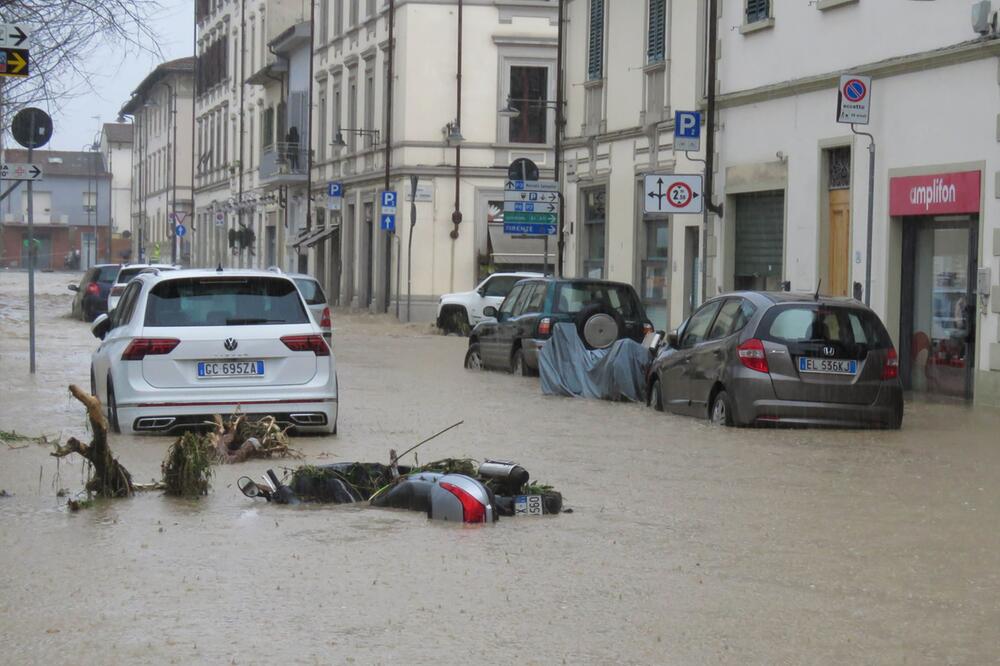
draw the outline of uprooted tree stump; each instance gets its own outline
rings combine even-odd
[[[226,464],[238,463],[253,458],[290,457],[302,457],[299,453],[290,447],[286,432],[278,426],[274,417],[269,416],[253,421],[247,420],[245,416],[238,413],[224,422],[219,414],[214,417],[214,427],[209,436],[217,452],[219,462]]]
[[[87,491],[102,497],[130,497],[135,491],[131,475],[126,468],[119,463],[110,450],[107,436],[109,425],[98,398],[87,393],[75,385],[70,385],[69,390],[73,396],[85,406],[93,435],[90,444],[85,444],[74,437],[70,438],[64,446],[57,446],[52,456],[62,458],[74,453],[78,454],[89,461],[92,467],[91,477],[85,487]]]

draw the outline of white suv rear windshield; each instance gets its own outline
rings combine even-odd
[[[302,324],[310,321],[304,309],[297,289],[290,280],[270,277],[219,277],[180,278],[161,282],[151,289],[147,302],[145,320],[145,326],[220,326],[278,324]]]

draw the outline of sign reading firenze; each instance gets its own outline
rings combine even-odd
[[[892,178],[890,182],[890,216],[920,216],[946,214],[978,213],[980,209],[981,185],[981,173],[976,171]]]

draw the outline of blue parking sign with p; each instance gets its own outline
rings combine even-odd
[[[340,182],[328,182],[328,197],[343,197],[343,184]]]
[[[383,191],[381,194],[382,199],[381,202],[381,206],[383,209],[388,208],[396,208],[397,194],[395,191]]]
[[[700,147],[701,123],[701,113],[696,111],[676,111],[675,116],[674,139],[674,149],[678,151],[698,151]]]

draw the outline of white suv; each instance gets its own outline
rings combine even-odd
[[[91,330],[102,342],[92,356],[91,375],[92,392],[106,405],[110,424],[115,432],[170,432],[201,426],[215,414],[230,414],[238,408],[250,417],[273,415],[279,423],[307,432],[336,433],[338,409],[338,393],[335,360],[294,282],[287,276],[251,270],[178,270],[141,273],[128,284],[115,311],[97,318]]]
[[[495,273],[487,277],[473,291],[448,294],[440,296],[437,312],[437,327],[445,331],[466,334],[483,319],[483,309],[488,306],[498,307],[516,283],[523,279],[544,277],[543,273],[525,272],[515,272],[513,273]]]

